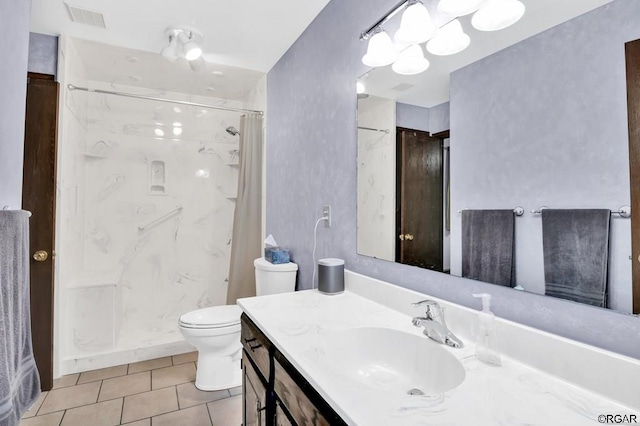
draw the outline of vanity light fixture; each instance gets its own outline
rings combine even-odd
[[[366,65],[372,67],[379,67],[388,65],[394,62],[398,58],[398,53],[393,44],[388,34],[383,30],[380,27],[371,37],[369,41],[367,52],[362,58],[362,62]]]
[[[474,12],[478,10],[486,0],[440,0],[438,6],[438,10],[442,13],[451,16],[462,16],[467,15]]]
[[[401,52],[397,60],[393,63],[392,68],[397,74],[406,75],[413,75],[418,74],[426,70],[430,65],[428,60],[424,56],[422,47],[418,44],[413,44]]]
[[[161,50],[161,55],[170,60],[174,60],[179,57],[183,57],[189,61],[195,61],[199,59],[203,52],[201,47],[204,39],[201,33],[194,28],[186,26],[171,27],[165,30],[165,34],[168,38],[169,44]]]
[[[512,25],[520,19],[525,14],[525,5],[518,0],[487,0],[485,4],[473,15],[471,22],[473,27],[481,31],[497,31]]]
[[[401,50],[413,44],[422,43],[428,41],[436,33],[437,27],[433,22],[427,9],[423,4],[416,0],[412,0],[408,4],[402,15],[400,28],[396,32],[394,36],[394,41],[397,47]]]
[[[460,52],[467,48],[470,43],[470,37],[464,32],[461,24],[458,19],[454,19],[454,20],[440,28],[434,37],[426,45],[428,52],[434,55],[441,56],[452,55]]]
[[[431,18],[429,11],[420,0],[402,0],[392,9],[380,18],[377,22],[361,33],[360,40],[369,40],[367,51],[361,61],[366,65],[372,67],[381,67],[394,63],[393,70],[402,74],[415,74],[428,69],[429,62],[424,56],[422,48],[412,48],[426,41],[428,53],[439,56],[450,55],[461,52],[469,46],[470,38],[463,30],[460,22],[457,17],[475,12],[471,20],[472,25],[477,29],[483,31],[497,31],[512,25],[524,15],[525,7],[520,0],[439,0],[438,10],[446,22],[439,30]],[[400,27],[394,36],[395,46],[382,26],[400,12],[403,12]]]

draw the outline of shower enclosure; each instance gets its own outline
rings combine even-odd
[[[67,89],[66,84],[237,108],[245,106],[242,101],[190,95],[92,79],[83,64],[79,49],[70,38],[63,44],[64,68],[61,78],[63,110],[59,163],[57,290],[57,332],[59,373],[63,374],[184,352],[192,349],[184,342],[177,326],[179,315],[195,309],[225,304],[238,169],[238,136],[225,131],[227,127],[238,127],[240,114],[235,112]]]

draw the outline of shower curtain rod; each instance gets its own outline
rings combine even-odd
[[[77,86],[70,84],[66,85],[70,91],[76,90],[96,93],[113,95],[126,97],[170,103],[191,106],[236,112],[264,115],[263,111],[255,110],[243,109],[211,105],[192,102],[175,100],[164,98],[140,95],[129,93],[104,90]]]

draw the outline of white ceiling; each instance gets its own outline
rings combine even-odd
[[[203,69],[196,72],[190,69],[188,61],[181,59],[172,62],[157,53],[115,46],[82,39],[69,38],[70,42],[82,62],[87,79],[121,85],[133,86],[156,89],[158,93],[175,92],[229,100],[244,101],[265,73],[231,66],[207,63]]]
[[[164,32],[167,27],[179,25],[190,25],[200,30],[204,36],[204,58],[209,62],[264,72],[268,72],[324,7],[329,0],[163,0],[68,0],[69,4],[104,14],[107,29],[72,22],[62,0],[32,0],[31,32],[55,35],[64,35],[151,52],[159,52],[167,43]]]
[[[427,57],[431,64],[428,70],[420,74],[412,76],[401,76],[392,71],[390,66],[377,68],[367,73],[363,79],[370,94],[404,103],[427,107],[431,107],[449,101],[449,75],[454,71],[548,29],[610,2],[613,0],[521,0],[526,6],[525,15],[514,25],[504,30],[493,32],[476,31],[470,24],[471,14],[460,19],[464,29],[471,39],[471,45],[464,51],[455,55],[444,57],[438,57],[427,53]],[[427,0],[423,1],[432,13],[432,16],[437,14],[437,0]],[[384,27],[392,36],[400,19],[399,15],[395,20]],[[393,89],[401,84],[413,86],[403,91]],[[446,22],[451,18],[438,17]]]

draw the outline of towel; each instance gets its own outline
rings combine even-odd
[[[545,294],[551,296],[562,298],[601,307],[607,307],[608,291],[608,260],[611,211],[604,209],[562,210],[543,209],[542,214],[544,264],[546,289]]]
[[[515,283],[514,227],[515,228],[514,210],[462,210],[462,276],[473,279],[509,287],[513,287]]]
[[[22,416],[40,396],[40,381],[32,350],[30,318],[29,275],[29,214],[25,211],[13,211],[1,210],[0,215],[0,426],[13,426],[18,424]]]

